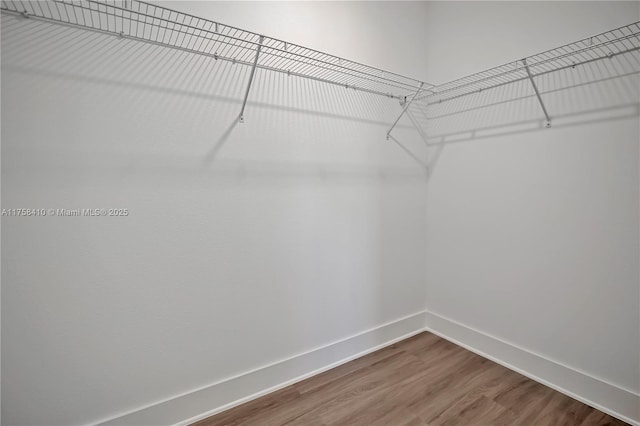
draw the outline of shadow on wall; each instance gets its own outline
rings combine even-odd
[[[250,176],[257,167],[263,179],[266,169],[280,169],[286,175],[298,173],[302,165],[309,164],[302,174],[331,179],[334,165],[340,170],[339,177],[345,178],[344,169],[353,163],[352,177],[372,178],[424,178],[424,173],[414,168],[403,152],[384,140],[385,132],[400,111],[397,101],[388,98],[257,69],[245,113],[245,124],[238,124],[238,118],[250,72],[249,67],[146,43],[9,15],[2,15],[3,72],[20,81],[37,75],[41,95],[53,97],[55,88],[67,88],[66,101],[87,104],[87,117],[78,117],[77,133],[83,130],[92,137],[107,139],[112,134],[119,134],[118,141],[111,140],[105,149],[113,153],[126,151],[126,171],[133,172],[148,163],[147,158],[166,158],[165,165],[188,164],[189,171],[197,173],[227,173],[230,168],[240,170],[243,177]],[[125,144],[125,136],[147,126],[156,128],[145,139]],[[78,149],[69,142],[74,138],[64,137],[55,143],[57,149]],[[102,128],[108,134],[92,135],[94,128]],[[104,120],[96,120],[90,112],[102,114]],[[137,150],[145,151],[145,157],[130,154]],[[25,108],[37,108],[34,98]]]
[[[388,98],[257,69],[243,124],[237,123],[250,68],[136,41],[2,14],[2,201],[4,206],[67,209],[90,207],[127,208],[128,216],[98,220],[83,217],[3,218],[2,244],[12,256],[3,258],[3,293],[8,320],[3,322],[3,386],[4,417],[10,424],[87,424],[187,392],[417,312],[424,306],[426,201],[424,173],[384,135],[401,110],[396,102]],[[19,389],[31,389],[28,399]]]
[[[409,117],[429,148],[428,175],[432,174],[445,145],[532,132],[553,132],[559,129],[605,121],[621,120],[640,116],[640,51],[636,50],[610,58],[583,64],[539,76],[534,78],[552,122],[551,128],[547,128],[545,116],[531,84],[527,79],[439,102],[426,98],[415,101],[408,110]]]

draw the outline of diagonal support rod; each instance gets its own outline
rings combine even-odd
[[[250,90],[254,76],[256,67],[264,38],[263,36],[260,36],[259,43],[257,47],[256,53],[250,74],[249,79],[242,106],[239,117],[239,122],[244,124],[244,112]]]
[[[406,101],[402,111],[391,127],[388,131],[386,137],[387,140],[389,140],[391,131],[392,131],[405,113],[411,104],[422,90],[425,82],[421,82],[419,88],[416,92],[411,98],[407,103]]]
[[[551,120],[542,99],[536,84],[531,73],[525,57],[525,59],[522,60],[526,70],[528,77],[530,80],[536,95],[543,111],[546,119],[546,126],[547,128],[551,127]]]

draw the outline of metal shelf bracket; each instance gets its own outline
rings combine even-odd
[[[256,67],[264,39],[264,36],[260,36],[258,45],[257,46],[256,52],[253,63],[250,73],[249,79],[244,98],[241,110],[239,116],[239,122],[244,124],[244,112],[248,98],[248,97],[254,76]]]
[[[549,128],[551,127],[551,119],[547,111],[540,94],[536,84],[530,71],[530,70],[525,57],[522,61],[526,71],[529,79],[532,85],[538,100],[540,104],[546,119],[546,127]]]
[[[406,112],[409,107],[414,100],[420,93],[423,90],[424,82],[421,82],[419,88],[413,95],[409,101],[404,100],[404,106],[402,111],[386,134],[386,139],[389,140],[391,132],[395,127],[402,117]]]

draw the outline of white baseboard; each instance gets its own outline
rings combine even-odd
[[[424,331],[428,331],[558,391],[633,425],[640,426],[640,395],[575,369],[433,312],[423,311],[399,319],[331,343],[212,384],[206,387],[113,417],[99,424],[104,425],[135,426],[148,425],[159,426],[186,425],[270,393]]]
[[[640,426],[640,395],[618,386],[535,353],[473,328],[430,311],[425,311],[426,330],[493,361],[595,408],[633,425]]]
[[[334,342],[212,384],[172,398],[116,416],[99,423],[101,425],[137,426],[146,425],[160,426],[179,425],[186,425],[262,396],[347,362],[424,331],[425,312],[423,311],[393,321]]]

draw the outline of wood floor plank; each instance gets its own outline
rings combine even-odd
[[[498,404],[491,399],[485,396],[481,396],[477,398],[461,398],[438,417],[429,423],[429,426],[453,426],[474,424],[477,419],[481,419],[482,423],[488,425],[497,425],[504,426],[516,424],[514,421],[516,417],[514,413]]]
[[[422,333],[415,336],[273,393],[198,422],[194,426],[242,425],[247,426],[331,426],[335,425],[364,426],[403,426],[508,425],[621,426],[625,423],[430,333]]]
[[[308,413],[312,415],[319,415],[326,424],[350,424],[356,421],[352,414],[359,411],[363,411],[375,396],[382,394],[387,394],[389,388],[399,381],[417,374],[423,367],[422,362],[409,354],[402,352],[373,364],[365,369],[366,374],[354,381],[341,380],[334,382],[326,388],[322,388],[315,392],[314,396],[324,395],[323,402]]]
[[[575,400],[566,397],[560,393],[554,392],[549,404],[535,417],[535,422],[539,424],[554,425],[578,425],[582,424],[593,410],[592,408]]]
[[[612,417],[593,408],[592,410],[585,420],[579,426],[623,426],[627,425],[627,423]]]
[[[295,385],[296,389],[303,394],[317,389],[347,375],[358,371],[364,368],[397,354],[404,352],[404,346],[399,346],[398,344],[394,344],[337,367],[315,376],[310,380],[305,380]]]
[[[211,421],[205,425],[243,425],[248,423],[248,421],[254,417],[261,417],[266,412],[275,407],[280,411],[282,406],[288,401],[297,401],[300,395],[296,389],[292,387],[287,387],[283,389],[254,400],[242,405],[242,409],[238,407],[224,412],[203,421]]]

